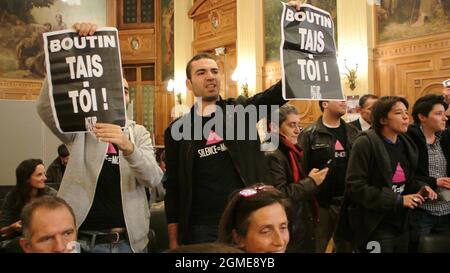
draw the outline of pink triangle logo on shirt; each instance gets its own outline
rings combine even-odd
[[[344,151],[344,149],[342,145],[339,140],[337,140],[335,146],[335,150],[338,151]]]
[[[211,130],[208,137],[206,145],[208,146],[211,145],[222,142],[223,140],[215,131]]]
[[[107,149],[107,154],[117,154],[117,152],[113,144],[109,143],[108,150]]]
[[[406,181],[406,179],[404,171],[400,164],[401,163],[398,163],[394,174],[392,178],[392,183],[402,183]]]

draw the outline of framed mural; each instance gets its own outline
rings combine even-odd
[[[64,29],[71,26],[76,22],[92,22],[104,27],[107,23],[107,0],[98,0],[94,1],[80,0],[42,0],[38,1],[20,0],[2,0],[0,3],[0,78],[11,80],[37,80],[42,79],[45,75],[42,32]]]
[[[450,1],[446,0],[381,0],[376,9],[376,13],[378,29],[378,42],[382,43],[413,38],[437,33],[450,31]]]
[[[280,23],[281,19],[282,7],[280,1],[268,0],[264,0],[264,6],[265,48],[265,62],[275,61],[279,61],[279,52],[281,36],[280,31]],[[306,0],[305,2],[312,5],[320,8],[329,12],[333,19],[336,28],[337,22],[337,7],[336,0]],[[335,39],[337,44],[337,30],[335,27]],[[287,0],[283,0],[283,2],[290,2]]]
[[[174,78],[174,0],[161,0],[161,38],[161,46],[162,62],[161,66],[162,80],[163,82]]]

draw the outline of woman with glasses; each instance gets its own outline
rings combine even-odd
[[[346,180],[345,198],[336,234],[337,238],[351,242],[354,250],[364,252],[400,253],[408,252],[409,236],[409,218],[410,212],[418,207],[428,199],[436,199],[436,194],[431,188],[414,177],[418,162],[417,148],[413,141],[405,134],[409,126],[408,103],[403,97],[388,96],[380,98],[375,104],[372,111],[372,129],[362,132],[353,145],[348,165]]]
[[[283,193],[272,186],[261,184],[257,184],[251,187],[241,190],[232,194],[231,198],[222,215],[219,226],[219,242],[236,246],[244,251],[248,253],[285,253],[289,239],[288,222],[286,210],[288,202]]]
[[[315,202],[313,194],[315,190],[323,181],[328,172],[328,167],[321,170],[315,168],[310,171],[308,175],[304,172],[302,160],[303,160],[303,152],[301,148],[298,144],[298,138],[301,131],[300,120],[300,116],[297,110],[294,106],[286,104],[278,109],[279,120],[279,124],[271,123],[270,127],[272,134],[280,140],[277,149],[265,153],[269,165],[272,184],[285,193],[290,200],[292,205],[291,230],[291,239],[288,248],[288,252],[312,253],[315,249],[314,234],[314,219],[317,219],[318,213],[315,209]]]

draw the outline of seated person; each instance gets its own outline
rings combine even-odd
[[[20,241],[20,245],[25,253],[64,253],[79,252],[79,244],[76,242],[77,234],[75,218],[72,208],[61,198],[53,196],[45,196],[34,200],[25,206],[21,215],[23,230],[23,235]]]
[[[57,150],[58,154],[58,156],[50,165],[47,170],[47,183],[58,184],[60,184],[62,180],[66,167],[67,164],[69,160],[70,154],[67,148],[64,144],[60,144]]]
[[[219,242],[227,244],[234,245],[248,253],[275,253],[273,252],[285,253],[289,238],[288,222],[286,210],[288,202],[283,193],[272,186],[261,184],[256,184],[251,187],[235,192],[232,196],[222,215],[219,226]]]
[[[45,185],[46,179],[45,168],[41,159],[29,159],[20,163],[16,170],[16,185],[12,190],[8,192],[3,203],[2,210],[0,217],[0,230],[1,240],[11,240],[16,237],[13,245],[17,245],[18,235],[20,235],[22,231],[22,225],[20,219],[21,212],[24,206],[32,200],[45,195],[56,195],[56,191],[53,189]]]
[[[150,191],[150,206],[153,204],[162,202],[164,201],[165,193],[166,193],[165,189],[163,185],[166,179],[166,175],[165,152],[163,148],[158,148],[155,153],[155,158],[159,166],[163,172],[163,176],[160,183],[156,186],[151,188]]]

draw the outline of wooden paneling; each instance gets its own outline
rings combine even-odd
[[[236,18],[236,0],[213,1],[209,0],[202,1],[198,1],[188,15],[194,20],[194,31],[195,35],[193,43],[193,47],[198,51],[204,51],[230,44],[235,44],[237,36],[236,31],[237,31]]]
[[[219,70],[223,72],[223,74],[220,91],[220,95],[224,98],[233,98],[238,96],[237,84],[231,78],[237,63],[237,51],[234,43],[231,45],[226,45],[227,51],[225,56],[218,56],[217,61],[219,68]]]
[[[165,86],[157,86],[155,94],[155,99],[154,126],[156,134],[155,135],[155,141],[157,145],[164,145],[164,132],[172,120],[171,113],[172,109],[174,106],[174,97],[173,93],[165,91]]]
[[[136,111],[137,121],[142,120],[141,116],[145,115],[146,112],[153,112],[153,132],[155,135],[155,145],[164,145],[164,131],[171,122],[171,111],[174,105],[174,101],[173,94],[166,91],[166,83],[162,82],[161,76],[162,62],[160,24],[161,14],[161,7],[160,0],[155,0],[155,20],[154,24],[149,24],[142,30],[142,26],[135,27],[131,26],[123,26],[119,33],[122,58],[123,65],[139,67],[146,66],[150,64],[154,64],[155,72],[155,81],[145,83],[141,81],[133,83],[136,87]],[[141,92],[143,84],[149,84],[154,85],[154,103],[152,111],[148,109],[143,109],[144,105],[142,102],[143,98]],[[139,47],[136,47],[136,40],[139,45]]]
[[[123,63],[128,64],[132,63],[133,64],[155,62],[157,58],[157,50],[156,43],[158,39],[154,29],[144,29],[140,30],[122,30],[119,35],[120,45]]]
[[[386,44],[378,45],[374,50],[375,92],[378,96],[394,95],[405,96],[412,105],[419,97],[426,94],[435,93],[440,94],[442,90],[442,81],[446,79],[450,78],[450,33],[441,34]]]
[[[221,90],[220,94],[223,98],[234,97],[238,95],[238,88],[235,82],[230,79],[237,65],[237,51],[236,46],[237,32],[236,15],[236,0],[197,0],[187,15],[194,21],[194,39],[192,43],[194,53],[201,52],[210,52],[214,54],[216,48],[222,47],[226,47],[226,53],[217,57],[217,62],[222,73],[222,77]],[[191,93],[187,93],[188,102],[193,103],[193,97]]]
[[[2,79],[0,82],[0,99],[21,100],[36,100],[39,95],[42,84],[42,80],[20,80]]]
[[[142,6],[142,0],[137,0],[136,5],[136,19],[135,17],[136,22],[134,23],[125,23],[124,20],[124,1],[118,1],[117,12],[118,22],[117,26],[121,29],[146,29],[154,27],[154,22],[142,22],[142,16],[141,12],[143,11]],[[156,18],[155,13],[158,13],[154,11],[159,11],[156,2],[159,2],[159,0],[158,0],[151,1],[154,6],[152,7],[153,9],[153,14],[154,18]],[[148,10],[147,10],[147,12],[152,12]]]

